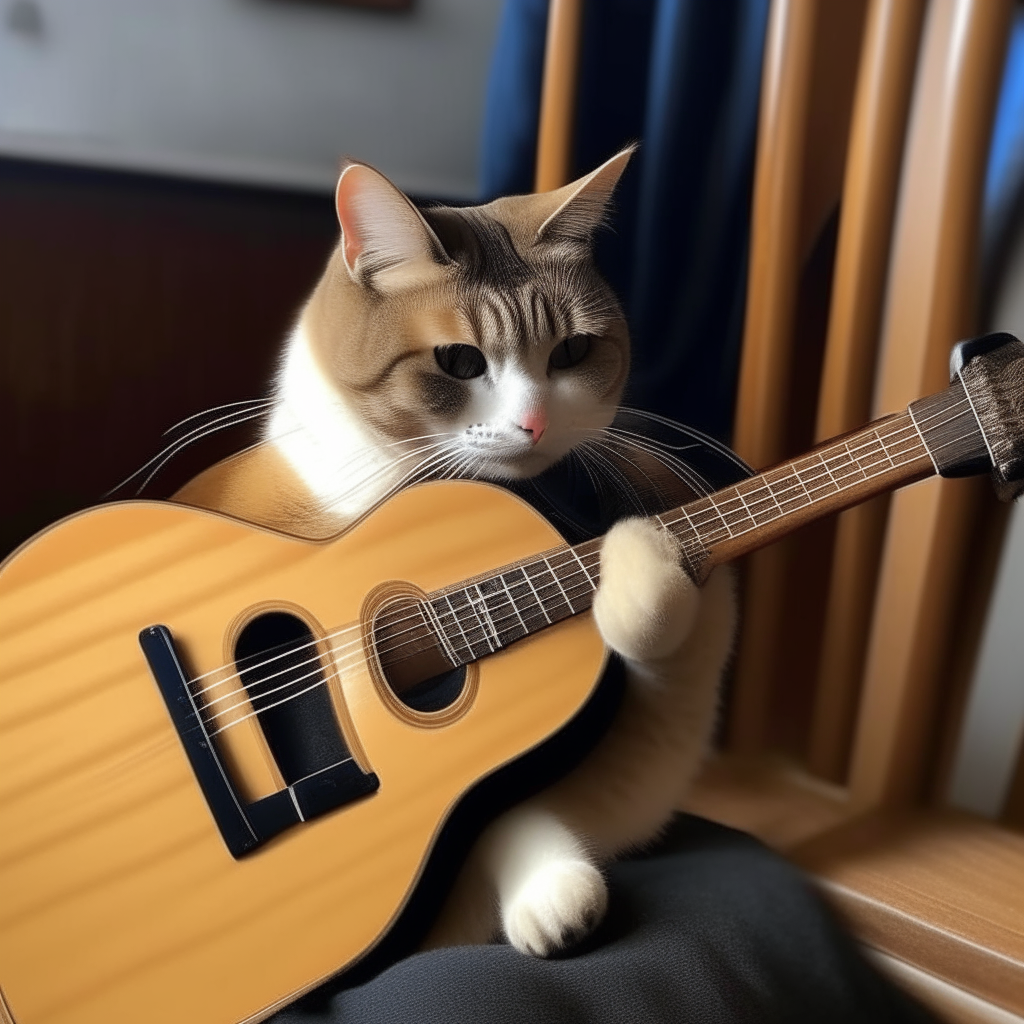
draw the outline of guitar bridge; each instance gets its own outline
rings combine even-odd
[[[139,641],[204,796],[227,847],[236,859],[249,853],[281,832],[377,791],[380,782],[375,773],[363,771],[350,755],[292,781],[283,789],[253,802],[246,802],[237,791],[216,750],[195,698],[189,688],[189,678],[182,665],[169,628],[155,624],[141,631]]]

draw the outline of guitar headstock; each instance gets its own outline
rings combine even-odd
[[[1024,491],[1024,344],[1012,334],[998,333],[962,342],[955,346],[951,355],[951,376],[962,381],[981,429],[993,465],[992,474],[997,493],[1002,500],[1012,500]]]

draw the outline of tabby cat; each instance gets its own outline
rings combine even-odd
[[[547,193],[505,198],[474,208],[417,207],[381,174],[361,163],[345,166],[335,191],[341,238],[284,348],[261,443],[207,470],[179,491],[175,500],[316,539],[336,534],[407,480],[458,475],[504,481],[533,477],[606,429],[616,413],[628,371],[629,333],[615,294],[594,268],[591,242],[632,151],[627,149],[575,183]],[[498,818],[478,840],[428,941],[431,945],[482,942],[504,935],[523,952],[550,956],[586,935],[604,915],[608,897],[601,864],[654,838],[678,803],[705,751],[715,712],[717,683],[732,643],[734,608],[730,576],[718,570],[699,592],[681,569],[673,537],[638,518],[615,525],[604,541],[593,613],[603,639],[627,664],[627,692],[614,726],[584,762],[564,779]]]

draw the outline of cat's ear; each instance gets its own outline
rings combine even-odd
[[[580,243],[588,244],[594,233],[605,221],[611,196],[621,176],[637,147],[631,144],[590,173],[572,183],[537,197],[542,203],[542,210],[546,215],[537,231],[536,241]]]
[[[362,285],[389,291],[426,280],[451,262],[435,234],[408,198],[379,172],[365,164],[349,163],[341,172],[335,194],[336,210],[342,234],[341,249],[345,265],[352,279]]]

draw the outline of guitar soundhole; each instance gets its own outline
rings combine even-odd
[[[398,699],[412,710],[429,713],[442,711],[454,704],[462,694],[466,681],[466,665],[452,668],[423,612],[418,599],[402,597],[388,602],[374,617],[374,637],[377,653],[386,682]]]
[[[465,685],[466,673],[466,666],[461,666],[452,670],[427,679],[396,695],[407,707],[422,712],[437,712],[449,707],[459,698]]]
[[[236,664],[270,749],[288,785],[349,758],[349,751],[337,723],[315,639],[308,626],[295,615],[281,610],[258,615],[239,633],[234,652]]]

